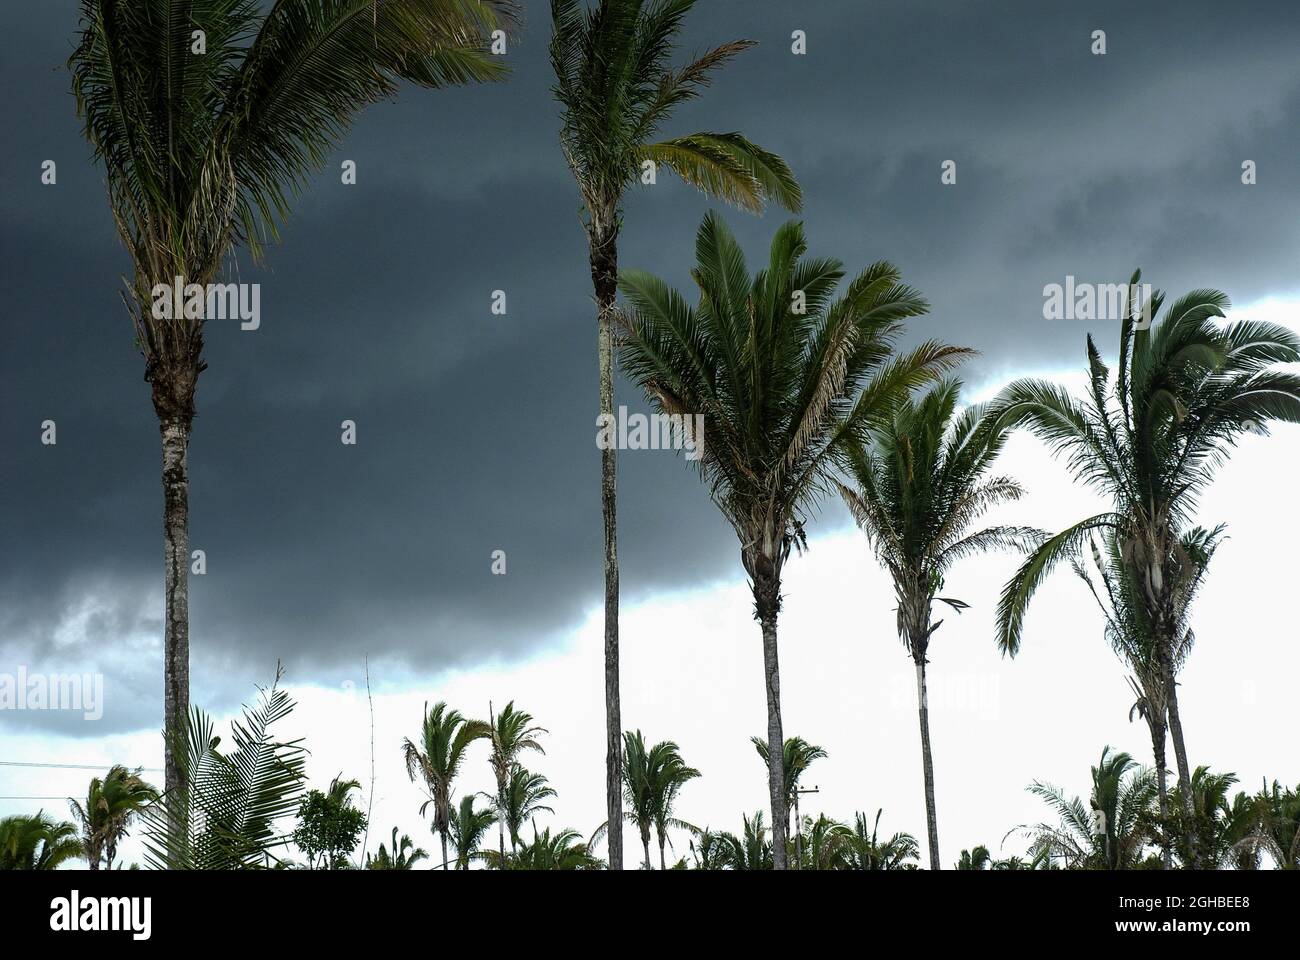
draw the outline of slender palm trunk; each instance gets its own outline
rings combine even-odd
[[[787,817],[783,762],[784,746],[780,701],[779,672],[776,613],[772,613],[761,620],[768,719],[767,729],[768,743],[769,790],[772,816],[773,869],[787,870]]]
[[[499,836],[499,857],[500,869],[504,870],[506,865],[505,854],[505,831],[503,818],[498,818]],[[504,809],[504,786],[499,784],[499,791],[498,798],[502,809]]]
[[[660,870],[666,870],[665,851],[665,836],[661,831],[658,835],[658,842],[660,861]]]
[[[1171,666],[1166,664],[1164,671],[1170,735],[1172,740],[1176,759],[1182,803],[1185,815],[1192,817],[1192,802],[1190,774],[1178,704],[1175,676]]]
[[[189,649],[188,574],[189,570],[187,449],[190,425],[180,419],[160,421],[163,458],[165,597],[164,665],[165,789],[172,802],[174,835],[178,833],[180,810],[184,803],[180,751],[184,749],[184,729],[189,709]]]
[[[622,870],[621,717],[619,679],[619,586],[617,552],[616,488],[616,450],[611,445],[601,451],[601,494],[604,544],[603,555],[604,589],[605,689],[607,737],[606,778],[609,870]],[[617,286],[617,231],[611,228],[593,231],[590,237],[590,264],[598,311],[599,406],[603,424],[613,417],[613,324]]]
[[[1158,721],[1153,719],[1148,722],[1152,741],[1154,759],[1157,777],[1159,808],[1162,827],[1162,831],[1167,834],[1169,827],[1169,818],[1166,749],[1166,733],[1163,718]],[[1164,869],[1168,870],[1172,868],[1172,848],[1166,841],[1162,846],[1162,861]]]
[[[440,835],[442,858],[442,868],[444,871],[449,869],[448,862],[447,834],[445,830],[440,830]]]
[[[926,661],[923,653],[915,662],[918,696],[918,708],[922,750],[930,868],[934,870],[941,870],[937,832],[937,814],[936,810],[933,765],[928,718],[928,699],[926,683]]]
[[[644,869],[648,870],[652,869],[650,849],[650,833],[648,828],[641,830],[641,838],[643,843],[644,857]]]

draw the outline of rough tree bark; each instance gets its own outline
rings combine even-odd
[[[786,794],[783,769],[784,741],[781,716],[777,635],[777,617],[774,611],[763,616],[761,620],[768,721],[767,725],[769,790],[771,808],[773,865],[775,870],[787,870],[787,827]]]
[[[1159,806],[1162,829],[1167,831],[1169,819],[1166,749],[1166,730],[1163,721],[1151,720],[1149,726],[1153,748],[1153,753],[1157,776]],[[1165,870],[1172,869],[1172,850],[1167,842],[1162,845],[1162,862]]]
[[[938,844],[937,821],[932,754],[928,718],[928,699],[926,683],[926,660],[923,652],[915,661],[918,696],[918,708],[923,760],[924,785],[927,819],[927,833],[929,850],[930,868],[934,870],[941,870]]]
[[[190,426],[184,419],[168,419],[160,422],[163,458],[165,600],[164,667],[165,753],[164,769],[166,794],[177,801],[171,807],[179,813],[179,806],[184,804],[181,759],[177,752],[184,749],[184,729],[189,707],[189,655],[188,576],[189,567],[187,450]]]
[[[606,778],[609,870],[623,869],[620,690],[619,685],[619,584],[617,554],[616,484],[616,450],[609,444],[601,453],[601,494],[604,544],[603,555],[604,589],[605,690],[607,737]],[[603,423],[610,423],[613,416],[613,324],[617,286],[617,232],[610,228],[593,230],[590,239],[590,267],[597,302],[599,387],[599,405]]]

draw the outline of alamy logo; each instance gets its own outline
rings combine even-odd
[[[699,460],[703,454],[704,438],[704,414],[685,415],[657,413],[648,415],[637,413],[629,414],[626,406],[619,406],[617,417],[611,414],[600,414],[597,418],[596,444],[599,449],[644,450],[672,449],[685,451],[685,459],[692,461]]]
[[[26,666],[19,666],[17,674],[0,673],[0,710],[56,710],[83,711],[86,720],[99,720],[103,714],[103,674],[56,674],[28,673]]]
[[[58,932],[98,931],[130,931],[134,940],[149,940],[151,935],[151,897],[81,897],[75,888],[68,897],[56,897],[51,902],[50,930]]]
[[[1043,317],[1048,320],[1122,320],[1130,316],[1136,316],[1136,329],[1148,329],[1151,321],[1151,284],[1108,284],[1078,283],[1073,275],[1067,275],[1065,285],[1053,283],[1043,287],[1044,304]]]
[[[159,320],[182,319],[241,319],[241,330],[256,330],[260,325],[260,284],[236,283],[184,284],[182,276],[176,276],[172,284],[160,283],[151,288],[153,318]]]

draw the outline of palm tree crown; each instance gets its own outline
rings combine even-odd
[[[443,850],[443,869],[447,868],[447,843],[451,817],[451,799],[454,782],[459,773],[468,747],[476,740],[487,738],[492,734],[489,726],[481,721],[471,720],[439,701],[431,710],[426,703],[419,743],[403,740],[403,753],[408,776],[412,781],[419,775],[428,793],[428,798],[419,810],[422,817],[430,803],[434,809],[433,830],[439,834]]]

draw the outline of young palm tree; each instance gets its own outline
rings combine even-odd
[[[666,868],[664,851],[669,828],[679,828],[699,832],[697,828],[672,816],[672,812],[678,792],[685,783],[700,776],[699,771],[686,765],[681,757],[678,745],[671,741],[664,741],[647,748],[643,734],[639,731],[625,731],[622,756],[626,809],[622,817],[638,829],[644,852],[643,869],[651,869],[650,846],[652,831],[657,834],[662,869]],[[604,824],[592,835],[592,844],[608,834],[608,824]]]
[[[805,545],[804,514],[828,488],[836,460],[849,439],[861,439],[913,388],[939,375],[971,351],[930,341],[901,356],[890,357],[905,318],[922,315],[928,307],[916,291],[900,282],[897,269],[883,261],[865,269],[835,303],[830,301],[844,271],[837,260],[804,257],[806,246],[801,223],[787,222],[773,236],[768,267],[751,278],[736,239],[712,212],[698,229],[694,278],[701,292],[697,308],[659,279],[637,270],[622,273],[619,286],[631,309],[626,341],[620,355],[625,371],[663,414],[703,416],[705,435],[696,438],[697,464],[713,499],[737,533],[762,632],[774,867],[786,869],[786,792],[781,762],[784,740],[781,721],[777,637],[783,567],[792,547]]]
[[[518,755],[530,750],[545,754],[538,737],[547,730],[534,724],[532,716],[526,712],[516,711],[511,700],[499,715],[494,715],[490,707],[490,718],[487,735],[491,745],[490,763],[496,780],[497,788],[494,806],[497,811],[505,811],[509,805],[507,796],[511,771],[516,766]],[[499,864],[503,869],[505,864],[505,834],[506,824],[503,817],[498,815],[497,820],[499,831]]]
[[[206,297],[186,310],[179,294],[156,312],[155,290],[214,282],[241,246],[258,258],[314,169],[322,165],[361,107],[394,94],[402,78],[431,88],[494,79],[505,71],[486,49],[486,34],[511,7],[500,0],[447,3],[437,0],[277,0],[269,5],[249,0],[193,0],[184,4],[82,0],[80,31],[69,64],[84,131],[107,175],[109,202],[118,232],[132,259],[134,275],[125,293],[162,437],[165,560],[164,671],[166,741],[165,788],[170,794],[180,786],[179,757],[172,752],[188,713],[188,444],[194,417],[197,379],[206,366],[202,356]]]
[[[496,822],[497,818],[492,809],[475,810],[475,795],[468,795],[461,798],[458,808],[450,823],[450,833],[453,847],[456,853],[456,870],[468,870],[471,858],[476,855],[491,826]]]
[[[869,871],[914,870],[919,853],[919,847],[914,837],[908,833],[900,832],[883,841],[879,839],[878,826],[883,810],[879,809],[869,830],[866,813],[856,813],[853,833],[845,849],[845,869]]]
[[[442,869],[448,869],[447,841],[450,827],[453,787],[468,748],[474,741],[491,737],[489,724],[465,718],[458,710],[449,709],[445,702],[438,702],[431,711],[426,703],[419,744],[404,738],[403,753],[408,776],[413,782],[419,774],[429,797],[421,806],[420,815],[432,804],[434,810],[433,829],[439,835],[442,853]]]
[[[365,868],[369,870],[411,870],[422,860],[427,859],[427,852],[422,848],[415,847],[409,835],[403,834],[398,840],[398,828],[392,827],[391,852],[381,843],[377,852],[373,857],[367,855]]]
[[[789,737],[784,742],[782,761],[783,780],[786,792],[787,817],[792,809],[795,825],[795,868],[802,868],[802,830],[799,812],[799,781],[801,776],[815,760],[827,757],[827,752],[819,746],[810,744],[801,737]],[[762,738],[755,736],[750,738],[765,766],[769,763],[768,743]]]
[[[1067,799],[1059,788],[1036,781],[1027,789],[1050,805],[1060,818],[1059,826],[1041,823],[1034,827],[1020,826],[1010,832],[1027,835],[1030,840],[1029,854],[1035,858],[1060,859],[1067,869],[1133,869],[1142,861],[1144,848],[1150,836],[1148,828],[1151,810],[1156,797],[1156,788],[1152,771],[1142,768],[1125,752],[1112,753],[1107,745],[1098,764],[1092,768],[1092,792],[1087,806],[1079,797]]]
[[[915,402],[910,398],[901,403],[891,419],[872,430],[872,447],[847,445],[847,465],[854,487],[839,483],[838,488],[876,556],[892,577],[897,603],[897,631],[915,666],[930,870],[941,870],[926,681],[929,647],[934,634],[944,621],[933,622],[932,606],[938,600],[960,613],[968,604],[940,595],[948,569],[957,561],[992,549],[1030,549],[1042,536],[1032,528],[1005,526],[970,529],[990,508],[1022,497],[1025,491],[1012,477],[987,475],[1005,443],[1007,432],[978,405],[957,412],[961,382],[947,379]]]
[[[1076,555],[1092,530],[1113,530],[1125,563],[1139,587],[1152,625],[1185,814],[1191,816],[1190,776],[1174,679],[1180,605],[1178,587],[1192,581],[1195,562],[1180,547],[1181,532],[1189,526],[1200,496],[1244,431],[1266,433],[1269,420],[1300,422],[1300,377],[1275,366],[1300,361],[1300,338],[1281,326],[1251,320],[1219,325],[1229,305],[1227,296],[1216,290],[1195,290],[1176,301],[1159,321],[1164,295],[1156,291],[1145,308],[1136,301],[1140,272],[1129,281],[1130,305],[1121,327],[1115,383],[1090,336],[1087,341],[1089,396],[1080,401],[1050,381],[1022,380],[1009,384],[993,404],[1008,425],[1025,426],[1068,457],[1068,467],[1078,480],[1103,492],[1112,502],[1112,510],[1083,520],[1048,539],[1030,555],[1005,588],[999,606],[998,644],[1010,656],[1019,650],[1026,610],[1036,589],[1059,560]]]
[[[970,850],[963,849],[955,869],[961,871],[981,871],[990,869],[993,861],[990,853],[987,847],[983,845],[978,845]]]
[[[739,838],[730,833],[720,834],[721,841],[727,851],[723,855],[723,862],[729,869],[740,871],[773,870],[773,848],[768,840],[763,811],[759,809],[753,817],[743,816],[743,833]]]
[[[1070,558],[1074,571],[1084,580],[1105,617],[1105,637],[1132,674],[1129,682],[1137,697],[1129,715],[1138,714],[1146,721],[1152,741],[1161,823],[1169,821],[1166,750],[1168,714],[1164,660],[1167,655],[1175,679],[1189,655],[1195,638],[1190,625],[1190,606],[1204,578],[1209,562],[1223,537],[1223,526],[1208,531],[1199,526],[1181,535],[1177,551],[1193,562],[1175,567],[1172,575],[1186,580],[1172,585],[1177,607],[1172,611],[1174,644],[1168,652],[1163,651],[1150,616],[1144,589],[1123,554],[1123,547],[1114,531],[1103,532],[1101,548],[1090,538],[1091,554],[1100,586],[1099,590],[1081,555]],[[1172,867],[1172,849],[1165,843],[1162,856],[1165,869]]]
[[[553,35],[549,52],[556,81],[554,92],[562,112],[561,145],[578,187],[583,208],[597,312],[600,424],[613,418],[613,333],[623,192],[661,166],[708,194],[757,212],[769,198],[793,211],[801,206],[800,190],[784,161],[735,133],[699,133],[671,139],[655,139],[677,106],[700,96],[715,71],[753,44],[736,40],[713,49],[677,69],[670,65],[678,35],[696,0],[601,0],[592,10],[581,0],[551,0]],[[607,751],[606,782],[610,869],[622,869],[619,674],[615,451],[611,445],[601,451],[601,493],[604,536],[605,630]]]
[[[587,844],[582,842],[577,831],[565,829],[552,834],[549,828],[539,834],[534,826],[534,839],[521,844],[516,855],[502,861],[502,867],[519,870],[597,870],[603,866],[600,860],[592,854]]]
[[[537,813],[544,812],[554,813],[553,809],[542,802],[556,796],[556,791],[548,785],[548,780],[544,775],[530,772],[517,762],[512,765],[505,789],[504,807],[496,809],[497,797],[489,797],[497,818],[504,820],[510,840],[512,852],[517,852],[519,833],[525,822],[531,820]]]
[[[90,871],[98,871],[102,858],[107,857],[107,869],[113,869],[117,846],[121,839],[127,835],[130,822],[143,807],[157,799],[157,790],[141,778],[139,769],[132,771],[121,765],[114,765],[103,779],[96,777],[91,780],[84,806],[76,801],[70,801],[74,821],[79,827]]]
[[[44,871],[57,869],[66,862],[86,856],[83,841],[77,838],[78,829],[73,823],[56,821],[42,812],[32,815],[15,815],[0,819],[0,870]]]

